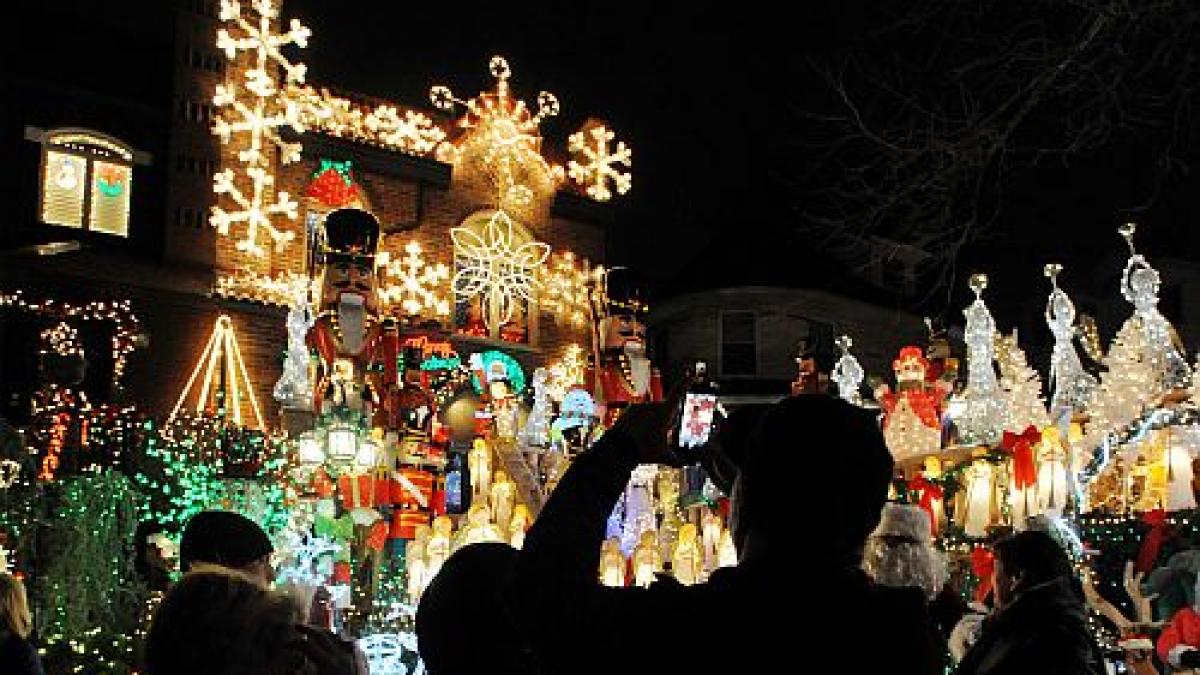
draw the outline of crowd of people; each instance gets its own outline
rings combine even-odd
[[[631,406],[593,446],[572,462],[519,549],[496,543],[467,545],[453,554],[421,597],[416,625],[421,655],[429,674],[747,672],[762,665],[823,672],[942,674],[952,662],[960,675],[1105,674],[1102,657],[1085,624],[1084,596],[1065,551],[1045,532],[1026,530],[996,543],[990,613],[983,619],[971,612],[938,569],[924,512],[886,503],[894,466],[876,420],[869,412],[828,396],[795,396],[770,406],[749,406],[735,410],[704,449],[703,464],[714,483],[729,496],[738,565],[717,570],[704,584],[684,585],[664,575],[648,587],[612,588],[599,584],[597,573],[606,520],[635,466],[648,463],[682,465],[669,439],[671,403]],[[355,644],[318,627],[327,597],[304,600],[272,589],[271,542],[256,524],[234,513],[204,512],[187,524],[179,547],[183,577],[170,588],[153,618],[143,654],[145,675],[355,675],[369,670]],[[42,673],[29,637],[31,621],[21,582],[11,576],[0,576],[0,673]]]

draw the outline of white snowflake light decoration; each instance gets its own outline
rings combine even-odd
[[[449,268],[442,263],[430,264],[424,260],[421,246],[414,240],[404,246],[405,256],[391,261],[383,266],[385,282],[379,293],[381,300],[387,305],[400,308],[406,315],[413,316],[429,314],[441,317],[450,315],[450,303],[443,291],[443,285],[450,280]],[[396,283],[385,283],[392,279]]]
[[[439,159],[456,165],[466,158],[478,156],[484,169],[488,171],[503,202],[523,203],[528,201],[534,188],[554,187],[562,178],[563,168],[549,164],[541,154],[541,136],[539,128],[542,121],[559,113],[560,107],[557,97],[548,91],[539,92],[537,99],[537,113],[532,113],[523,101],[512,97],[508,83],[511,73],[508,62],[502,56],[493,56],[488,68],[497,81],[495,92],[482,93],[469,100],[458,98],[447,86],[439,85],[431,89],[431,100],[438,109],[453,111],[456,105],[466,107],[466,113],[457,124],[467,132],[457,143],[442,143],[438,149]],[[534,179],[539,185],[528,185]]]
[[[12,569],[10,557],[11,551],[0,544],[0,574],[10,574]]]
[[[222,110],[212,130],[225,145],[237,140],[241,149],[236,156],[243,167],[244,181],[229,167],[214,175],[214,193],[228,196],[238,207],[231,212],[214,205],[210,221],[221,235],[229,235],[232,224],[245,224],[245,236],[237,242],[237,249],[260,257],[266,252],[259,244],[259,230],[265,231],[277,250],[282,250],[293,237],[292,233],[278,229],[272,224],[272,217],[281,215],[293,221],[297,216],[297,205],[284,190],[276,193],[267,148],[278,148],[282,165],[299,160],[301,144],[284,142],[278,133],[281,128],[290,127],[298,133],[305,131],[295,106],[281,91],[276,72],[282,69],[284,81],[289,85],[304,83],[305,65],[290,63],[279,50],[286,45],[306,46],[310,31],[293,18],[286,33],[274,34],[272,26],[279,13],[272,0],[252,0],[251,7],[255,16],[244,15],[238,0],[221,0],[220,20],[230,27],[218,29],[216,45],[232,62],[243,52],[252,56],[252,65],[244,74],[244,82],[219,84],[212,102]]]
[[[540,267],[549,256],[550,250],[546,244],[532,241],[516,245],[512,219],[500,209],[489,220],[481,236],[470,229],[461,227],[452,228],[450,233],[455,246],[456,263],[460,266],[453,279],[453,286],[456,296],[466,298],[482,296],[486,323],[491,328],[505,323],[512,319],[518,301],[531,302],[534,279]]]
[[[553,314],[559,322],[578,327],[587,325],[589,310],[589,292],[593,274],[586,260],[577,260],[573,252],[566,251],[554,254],[540,276],[539,293],[538,301],[541,308]]]
[[[592,198],[598,201],[608,201],[613,196],[608,184],[613,185],[618,194],[624,194],[633,186],[630,172],[618,170],[622,165],[627,169],[632,167],[632,151],[622,140],[611,146],[616,134],[603,125],[594,125],[569,136],[569,149],[580,161],[573,159],[568,163],[568,175]]]

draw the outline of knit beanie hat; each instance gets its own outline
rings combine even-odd
[[[181,570],[187,572],[193,563],[210,563],[232,568],[241,568],[273,552],[273,547],[265,532],[256,523],[237,513],[222,511],[207,511],[196,514],[188,521],[181,538],[179,552]]]

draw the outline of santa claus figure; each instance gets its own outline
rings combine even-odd
[[[632,293],[626,298],[614,298],[606,288],[606,316],[599,322],[600,362],[586,372],[586,388],[596,394],[596,401],[605,427],[610,426],[623,409],[632,404],[659,401],[663,399],[661,375],[646,355],[646,329],[642,319],[648,308]]]
[[[316,256],[320,277],[319,313],[308,335],[307,344],[318,353],[321,370],[315,387],[314,406],[317,412],[325,413],[347,411],[360,413],[369,417],[381,400],[380,392],[396,389],[396,368],[377,368],[381,364],[395,364],[399,346],[395,327],[380,320],[375,257],[381,228],[373,215],[358,209],[340,209],[329,213],[324,223],[325,240]]]
[[[930,364],[919,347],[907,346],[902,348],[897,359],[892,362],[897,384],[895,393],[883,384],[876,396],[885,411],[883,426],[885,440],[893,455],[898,459],[937,452],[940,447],[940,417],[945,391],[929,381]]]

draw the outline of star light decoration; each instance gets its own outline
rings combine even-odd
[[[457,106],[463,106],[467,111],[456,124],[467,132],[458,142],[442,142],[437,149],[438,159],[457,165],[476,155],[494,182],[502,203],[525,204],[533,197],[533,187],[555,187],[563,178],[563,167],[549,164],[541,153],[542,139],[539,128],[542,121],[559,113],[560,105],[556,95],[546,91],[538,92],[536,113],[532,113],[525,103],[511,95],[508,83],[512,71],[503,56],[494,56],[489,63],[489,70],[497,81],[495,92],[483,92],[469,101],[456,97],[448,87],[441,85],[432,87],[430,95],[434,106],[451,113]],[[534,179],[540,184],[532,187],[526,183]]]
[[[624,195],[632,187],[632,175],[627,171],[621,171],[618,167],[623,166],[627,169],[632,168],[632,150],[621,140],[611,147],[616,135],[601,123],[584,128],[569,137],[569,149],[580,161],[573,159],[568,163],[568,175],[593,199],[603,202],[612,199],[611,183],[618,194]]]
[[[434,151],[446,138],[445,131],[427,116],[414,110],[400,110],[387,103],[374,108],[335,95],[325,88],[318,90],[306,85],[288,87],[288,98],[295,102],[301,122],[311,130],[415,156],[424,156]]]
[[[450,314],[450,302],[442,292],[443,284],[450,279],[449,268],[442,263],[430,264],[424,260],[422,247],[415,241],[410,241],[404,246],[405,256],[392,260],[387,260],[382,266],[385,283],[380,287],[379,296],[385,305],[400,308],[405,315],[412,316],[427,314],[443,317]],[[392,279],[396,283],[386,283]]]
[[[558,322],[577,327],[585,326],[588,322],[589,306],[589,293],[596,275],[586,259],[579,259],[570,251],[552,254],[549,262],[539,276],[539,304],[542,309],[553,314]]]
[[[454,227],[450,232],[455,248],[456,263],[459,267],[453,278],[455,296],[463,298],[482,296],[486,324],[491,329],[510,321],[518,300],[532,301],[535,276],[549,255],[551,249],[546,244],[532,241],[516,245],[512,219],[503,210],[497,210],[488,221],[481,235],[468,228]]]
[[[286,33],[273,33],[272,25],[279,13],[272,0],[253,0],[250,4],[255,15],[247,18],[237,0],[221,0],[219,19],[230,27],[218,29],[216,45],[232,63],[242,52],[251,55],[253,65],[244,72],[244,82],[219,84],[212,102],[221,110],[212,131],[226,145],[236,138],[239,144],[238,160],[242,165],[243,179],[230,167],[214,175],[214,193],[227,196],[237,205],[233,212],[214,205],[210,221],[220,234],[228,236],[232,225],[245,224],[245,236],[235,244],[238,250],[260,257],[266,253],[259,243],[260,229],[268,235],[277,251],[283,250],[293,237],[293,233],[276,228],[271,218],[281,215],[293,221],[297,216],[297,203],[284,191],[274,192],[275,179],[267,149],[278,148],[280,164],[289,164],[300,159],[301,144],[284,142],[278,132],[288,126],[299,134],[305,130],[296,105],[281,93],[276,72],[282,71],[285,84],[303,84],[306,71],[305,64],[291,64],[279,50],[286,45],[306,46],[310,31],[293,18]]]

